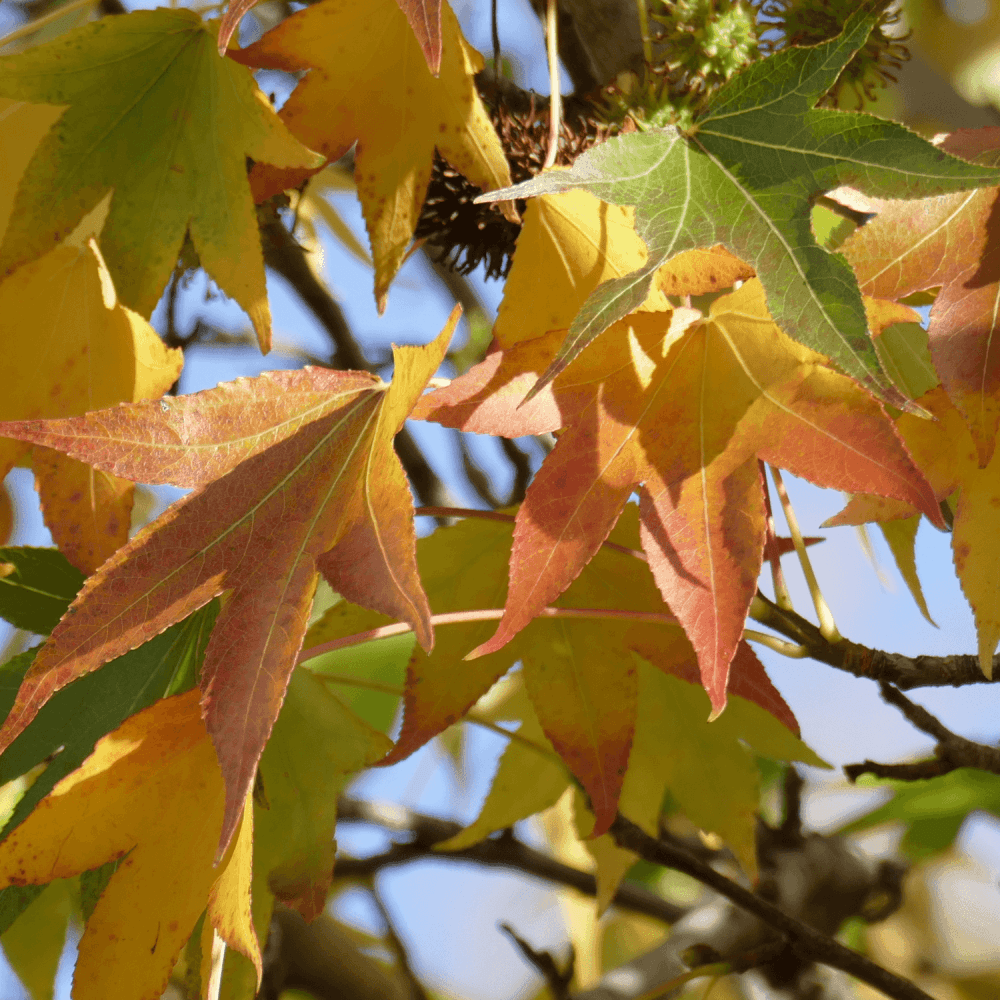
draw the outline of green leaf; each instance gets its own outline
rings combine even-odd
[[[79,876],[80,882],[80,908],[84,923],[89,920],[92,913],[111,878],[125,858],[115,858],[94,869],[84,872]]]
[[[97,740],[119,726],[127,718],[161,698],[180,691],[180,679],[185,676],[193,687],[196,672],[190,666],[197,663],[219,607],[216,600],[150,641],[61,689],[43,707],[29,726],[0,757],[0,784],[18,777],[44,761],[49,763],[21,799],[3,830],[3,838],[19,825],[57,782],[77,768],[92,751]],[[8,714],[22,680],[33,661],[36,648],[19,655],[0,668],[0,714]]]
[[[50,250],[113,189],[109,215],[101,233],[101,248],[121,302],[149,316],[173,269],[187,233],[209,275],[250,314],[263,347],[271,334],[257,221],[246,172],[246,157],[280,166],[317,166],[324,161],[294,139],[256,88],[250,70],[218,55],[215,28],[188,9],[137,11],[87,24],[50,42],[0,60],[0,97],[69,106],[39,145],[23,176],[0,253],[0,276]]]
[[[950,846],[968,815],[977,810],[993,814],[1000,812],[1000,776],[974,769],[958,769],[935,779],[908,782],[875,779],[867,775],[857,782],[860,787],[892,788],[896,793],[891,801],[849,824],[839,832],[846,834],[868,829],[891,821],[901,821],[908,827],[902,843],[903,850],[916,859],[944,850]]]
[[[0,615],[17,628],[45,636],[52,630],[84,583],[85,576],[71,564],[59,550],[54,548],[2,547],[0,551],[0,571],[5,573],[0,579]]]
[[[764,286],[771,315],[786,334],[833,359],[847,373],[885,399],[901,403],[900,396],[879,367],[857,282],[847,260],[816,245],[810,226],[812,204],[818,196],[846,184],[878,197],[914,198],[999,183],[1000,171],[956,159],[898,124],[869,115],[814,107],[868,36],[876,19],[863,11],[849,18],[841,35],[816,47],[786,49],[754,64],[725,84],[688,133],[671,126],[617,137],[586,151],[569,171],[551,171],[517,186],[483,194],[476,202],[535,196],[581,187],[612,204],[636,206],[636,230],[650,250],[643,268],[601,285],[584,304],[555,358],[534,389],[539,391],[608,326],[638,308],[646,298],[654,273],[662,264],[683,251],[721,244],[754,267]]]
[[[23,886],[12,886],[0,891],[0,935],[2,935],[40,894],[48,886],[44,885],[27,885]]]

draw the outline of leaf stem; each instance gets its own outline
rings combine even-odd
[[[546,607],[539,612],[537,617],[559,618],[583,620],[619,620],[665,624],[677,624],[676,618],[670,613],[630,611],[611,609],[587,609]],[[326,653],[377,639],[413,632],[413,626],[406,622],[398,622],[329,641],[301,651],[296,661],[298,664]],[[504,608],[495,608],[446,613],[433,615],[430,620],[433,626],[495,620],[500,620],[504,613]]]
[[[809,650],[803,645],[790,643],[777,637],[751,629],[744,629],[743,639],[760,643],[780,654],[789,658],[804,658],[809,656]]]
[[[562,115],[557,36],[557,0],[547,0],[546,21],[546,34],[550,89],[550,116],[548,146],[547,153],[543,166],[543,170],[553,166],[557,157]]]
[[[0,39],[0,50],[11,43],[32,34],[43,27],[68,14],[94,5],[97,0],[69,0],[71,1],[36,19],[29,21]]]
[[[769,489],[767,488],[765,463],[759,460],[759,467],[762,481],[766,518],[766,552],[770,564],[775,602],[782,610],[794,611],[794,606],[784,576],[780,560],[781,556],[777,544],[777,537]]]
[[[778,494],[793,543],[809,588],[818,619],[821,634],[829,643],[838,643],[842,638],[837,628],[830,610],[823,596],[806,550],[799,527],[779,470],[773,466],[769,466],[776,490]]]
[[[651,64],[653,60],[652,46],[649,34],[648,14],[646,6],[646,0],[635,0],[635,4],[639,20],[642,42],[644,59],[647,64]]]

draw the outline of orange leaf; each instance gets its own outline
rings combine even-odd
[[[440,336],[429,346],[396,348],[395,378],[389,387],[366,375],[313,369],[246,380],[190,397],[92,414],[75,421],[58,421],[50,439],[46,422],[1,425],[0,433],[51,446],[76,430],[70,454],[139,481],[164,453],[188,457],[159,480],[183,484],[198,479],[200,465],[220,476],[175,504],[113,556],[91,577],[34,661],[0,734],[0,747],[8,746],[56,689],[147,640],[223,592],[229,592],[207,648],[201,679],[205,720],[215,745],[226,784],[226,811],[219,848],[224,851],[236,827],[306,630],[318,569],[345,598],[409,621],[426,649],[433,643],[426,599],[417,573],[411,499],[405,475],[393,450],[393,439],[429,378],[441,362],[460,312],[457,307]],[[129,426],[131,439],[94,433],[94,427]],[[282,394],[283,382],[298,391]]]
[[[603,335],[552,385],[519,411],[520,392],[553,356],[563,337],[562,330],[503,352],[421,401],[419,415],[451,426],[506,435],[565,428],[532,484],[517,517],[505,614],[495,635],[470,656],[497,651],[570,584],[603,542],[631,493],[638,490],[642,503],[643,543],[661,590],[698,652],[702,678],[716,712],[724,706],[728,671],[754,591],[764,544],[764,526],[756,471],[747,464],[758,457],[818,484],[857,492],[851,483],[867,483],[865,490],[913,502],[938,523],[941,517],[931,489],[906,452],[891,421],[866,391],[826,366],[822,357],[785,337],[769,317],[757,279],[714,302],[708,320],[688,309],[669,313],[635,313]]]

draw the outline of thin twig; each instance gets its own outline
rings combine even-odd
[[[885,765],[867,760],[861,764],[845,765],[844,770],[850,781],[855,781],[861,774],[870,773],[881,778],[893,778],[899,780],[921,780],[942,775],[959,768],[973,768],[1000,775],[1000,748],[981,744],[954,733],[923,707],[913,702],[891,685],[881,681],[880,690],[884,700],[898,709],[914,726],[937,740],[935,760],[906,764]]]
[[[561,129],[562,107],[559,68],[557,16],[557,0],[547,0],[545,29],[546,35],[550,87],[549,130],[547,154],[543,166],[543,170],[552,167],[556,160]]]
[[[575,953],[571,947],[569,959],[565,970],[560,970],[551,952],[536,950],[507,923],[499,923],[500,929],[509,936],[524,959],[541,974],[545,981],[553,1000],[570,1000],[569,985],[573,977],[575,962]]]
[[[592,898],[597,896],[597,882],[593,874],[572,867],[523,843],[509,830],[463,849],[447,852],[435,850],[434,846],[454,836],[464,828],[460,824],[424,815],[394,804],[382,805],[345,797],[338,804],[338,820],[345,822],[367,822],[404,834],[409,838],[408,842],[395,844],[384,853],[366,858],[337,857],[335,876],[341,878],[369,878],[385,868],[429,858],[446,858],[484,866],[516,870],[526,875],[571,888]],[[686,913],[686,909],[663,898],[640,885],[623,881],[612,899],[612,904],[620,909],[645,915],[672,925]]]
[[[684,872],[717,892],[741,908],[753,914],[777,931],[785,935],[796,952],[811,961],[819,962],[847,973],[896,1000],[933,1000],[930,996],[915,985],[882,968],[869,959],[793,917],[674,845],[656,840],[619,813],[609,830],[619,846],[632,851],[648,861]]]
[[[369,894],[386,927],[386,935],[395,954],[401,971],[410,989],[411,1000],[430,1000],[425,988],[416,975],[410,962],[408,951],[398,933],[394,922],[379,892],[372,884],[369,888]]]

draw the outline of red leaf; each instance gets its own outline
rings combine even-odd
[[[196,396],[100,412],[70,421],[11,423],[0,426],[2,434],[40,443],[69,442],[77,455],[87,451],[98,466],[141,480],[165,455],[173,456],[176,475],[157,476],[158,481],[211,481],[177,503],[123,547],[91,577],[36,658],[0,731],[0,750],[10,744],[57,689],[164,630],[217,595],[228,593],[210,640],[202,670],[203,710],[226,783],[226,815],[220,843],[220,855],[234,831],[306,630],[318,569],[334,589],[369,607],[411,622],[423,647],[433,645],[430,614],[416,568],[411,497],[391,441],[442,359],[459,314],[457,308],[440,336],[428,347],[395,349],[396,377],[389,387],[361,374],[310,370],[246,379]]]
[[[409,24],[417,39],[431,73],[437,78],[440,70],[442,48],[441,25],[441,0],[397,0],[398,5],[405,15]]]

